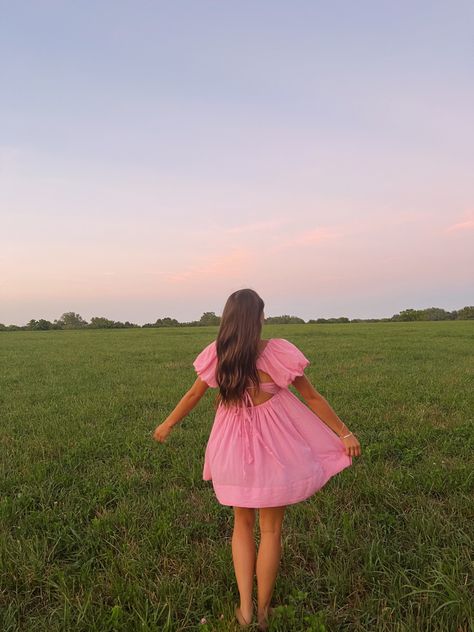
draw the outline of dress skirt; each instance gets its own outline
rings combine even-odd
[[[271,398],[259,405],[227,407],[219,404],[205,451],[203,480],[211,480],[218,501],[223,505],[256,508],[289,505],[305,500],[324,486],[329,479],[352,464],[352,457],[347,455],[342,441],[312,410],[287,388],[282,388],[274,384],[274,392]]]

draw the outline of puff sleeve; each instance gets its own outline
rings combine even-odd
[[[283,338],[274,338],[272,341],[271,353],[268,359],[271,366],[269,372],[274,381],[281,387],[288,387],[296,377],[304,374],[304,369],[311,363],[296,345]]]
[[[201,351],[193,362],[193,365],[199,377],[210,386],[214,388],[218,386],[215,375],[217,364],[216,340],[214,340]]]

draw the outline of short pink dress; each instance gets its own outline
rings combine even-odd
[[[289,505],[306,499],[322,488],[330,478],[352,464],[352,457],[346,455],[343,442],[321,419],[288,388],[296,376],[302,375],[310,362],[294,344],[283,338],[271,338],[257,359],[256,367],[271,376],[274,382],[261,383],[261,388],[274,396],[263,403],[255,406],[246,390],[244,406],[218,407],[205,451],[203,480],[211,480],[218,501],[223,505],[256,508]],[[200,351],[193,364],[198,376],[212,388],[218,388],[215,374],[217,365],[216,340]]]

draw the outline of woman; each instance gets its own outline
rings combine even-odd
[[[264,302],[253,289],[242,289],[231,294],[225,304],[217,337],[199,353],[193,364],[199,377],[165,421],[155,429],[154,438],[162,443],[175,425],[193,409],[209,387],[218,389],[215,419],[205,451],[203,480],[211,480],[218,502],[234,508],[234,527],[232,539],[232,554],[241,603],[235,609],[235,616],[242,626],[250,625],[253,615],[252,593],[254,572],[257,576],[257,612],[259,629],[267,630],[270,604],[281,556],[281,529],[286,506],[305,500],[323,487],[330,478],[352,464],[352,457],[361,454],[359,441],[338,417],[324,397],[316,391],[303,372],[310,362],[294,344],[283,338],[261,339],[261,331],[264,320]],[[261,537],[257,556],[253,532],[257,507]],[[307,406],[287,388],[291,383],[302,396]]]

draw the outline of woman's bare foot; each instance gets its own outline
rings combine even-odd
[[[240,625],[245,627],[250,625],[252,621],[252,617],[253,613],[245,613],[246,615],[245,617],[239,606],[235,606],[235,616]]]
[[[268,629],[268,617],[271,617],[273,614],[274,608],[269,606],[267,612],[263,611],[259,611],[258,614],[258,629],[263,631]]]

